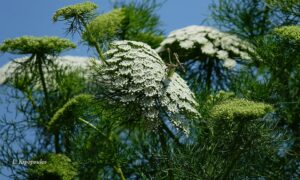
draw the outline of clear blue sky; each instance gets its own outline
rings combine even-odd
[[[38,36],[56,36],[65,37],[63,23],[52,23],[51,18],[53,14],[57,9],[67,5],[83,2],[78,0],[0,0],[0,42],[6,39],[27,35]],[[161,19],[162,23],[162,28],[166,34],[173,30],[190,25],[198,25],[202,24],[203,20],[208,17],[209,14],[208,7],[212,0],[167,0],[157,12]],[[97,3],[99,7],[98,12],[106,12],[110,10],[112,6],[109,0],[99,0],[91,1]],[[88,56],[87,49],[84,47],[80,46],[75,50],[64,53],[70,55]],[[10,54],[0,54],[0,66],[6,63],[14,57],[16,57]],[[5,110],[5,104],[0,105],[0,115],[2,116]],[[79,41],[77,38],[71,39],[75,43]],[[0,175],[1,180],[8,179]],[[163,0],[158,0],[158,2],[162,2]],[[0,149],[1,151],[1,144]]]
[[[51,18],[54,12],[59,8],[68,5],[69,5],[84,1],[74,0],[1,0],[0,5],[0,42],[6,39],[25,35],[42,36],[49,35],[65,37],[63,23],[52,23]],[[201,24],[204,19],[209,15],[208,6],[211,0],[167,0],[158,11],[157,14],[161,17],[162,27],[165,30],[166,34],[175,29],[194,24]],[[109,0],[99,0],[95,1],[91,1],[98,4],[99,7],[98,12],[107,12],[112,6]],[[84,56],[88,55],[86,49],[82,47],[80,47],[75,50],[67,52],[65,54],[76,55],[80,55]],[[8,54],[0,54],[0,66],[9,61],[12,55]],[[73,41],[78,42],[78,38],[74,38]],[[163,2],[163,0],[158,0],[158,2]]]

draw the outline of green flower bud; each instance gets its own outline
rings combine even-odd
[[[97,17],[88,24],[87,29],[83,34],[83,39],[92,44],[96,41],[97,42],[102,42],[113,39],[117,36],[122,32],[122,21],[124,20],[125,16],[123,10],[124,9],[115,9],[110,12],[101,15]],[[95,38],[96,39],[91,39],[91,38]]]
[[[277,28],[273,30],[273,33],[285,39],[292,40],[299,42],[300,42],[300,26],[294,25],[292,26],[285,26]]]
[[[44,179],[54,179],[69,180],[73,179],[77,175],[76,170],[70,159],[66,156],[62,154],[44,154],[34,158],[32,161],[27,161],[32,163],[29,164],[28,172],[27,170],[29,180]]]
[[[211,118],[214,120],[234,120],[232,121],[239,120],[244,120],[242,121],[257,119],[262,117],[269,112],[272,111],[272,106],[271,106],[267,104],[254,102],[253,101],[249,101],[245,99],[232,99],[230,100],[226,100],[214,106],[211,111]]]

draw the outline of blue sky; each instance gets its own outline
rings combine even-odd
[[[52,23],[51,18],[54,12],[59,8],[64,6],[82,2],[78,0],[0,0],[0,42],[6,39],[27,35],[38,36],[53,36],[66,37],[64,33],[64,23]],[[167,0],[157,12],[161,19],[162,27],[166,34],[173,30],[190,25],[199,25],[203,23],[203,20],[209,16],[208,7],[212,0]],[[106,12],[110,10],[112,6],[109,0],[90,1],[97,3],[99,7],[98,12]],[[70,55],[87,56],[92,54],[87,52],[87,48],[80,46],[77,49],[63,53]],[[8,62],[12,58],[17,57],[10,54],[0,54],[0,66]],[[0,115],[1,117],[6,110],[5,104],[0,104]],[[69,38],[76,43],[80,40],[79,39],[68,37]],[[2,180],[7,179],[0,175],[0,179]],[[163,1],[158,0],[159,3]]]
[[[1,25],[0,30],[0,42],[6,39],[25,35],[42,36],[56,36],[65,37],[64,30],[64,23],[54,23],[50,20],[53,14],[58,8],[84,1],[74,0],[1,0],[0,5],[0,21]],[[167,0],[159,10],[158,8],[157,14],[161,17],[162,25],[162,29],[165,30],[166,34],[175,29],[195,24],[200,25],[209,13],[208,6],[211,0],[190,0],[186,1],[180,0]],[[101,2],[97,1],[93,1],[99,5],[98,12],[107,12],[112,6],[109,0],[102,0]],[[65,54],[87,56],[86,48],[80,46],[80,47],[75,50],[66,52]],[[0,66],[9,61],[13,56],[9,54],[0,54]],[[71,41],[78,42],[78,38],[75,38]],[[163,2],[163,0],[158,0],[158,2]]]

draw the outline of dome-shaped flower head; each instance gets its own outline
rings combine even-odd
[[[160,47],[155,50],[161,55],[166,62],[170,58],[174,61],[174,57],[172,53],[177,53],[179,58],[181,62],[198,62],[192,65],[194,69],[197,65],[199,68],[195,71],[202,71],[200,70],[211,71],[206,74],[200,73],[200,78],[207,75],[207,74],[213,76],[215,72],[215,77],[207,77],[206,83],[210,83],[208,78],[213,79],[225,79],[221,76],[225,76],[221,69],[224,71],[227,69],[231,69],[235,67],[238,61],[242,61],[246,62],[250,60],[249,52],[253,51],[250,45],[237,37],[236,36],[221,32],[219,30],[209,27],[201,26],[197,26],[193,25],[180,29],[171,32],[165,40],[161,42]]]
[[[210,27],[200,26],[189,26],[184,28],[176,30],[170,33],[167,38],[163,41],[157,51],[160,54],[167,57],[168,53],[167,48],[169,48],[173,52],[177,52],[181,60],[182,61],[186,61],[191,59],[195,59],[203,57],[211,57],[226,61],[239,59],[244,60],[250,60],[248,52],[252,50],[249,44],[248,44],[237,37],[236,36],[221,32],[218,30]]]
[[[88,70],[89,70],[90,65],[91,67],[94,61],[90,58],[86,57],[68,56],[64,56],[60,57],[47,57],[47,59],[50,59],[56,67],[57,71],[58,69],[62,69],[66,72],[69,72],[76,71],[78,75],[82,75],[83,77],[87,78],[91,75]],[[0,68],[0,85],[6,83],[4,82],[12,83],[9,81],[14,79],[16,74],[18,74],[18,77],[27,75],[28,76],[32,76],[31,72],[22,71],[22,64],[23,64],[27,61],[29,57],[22,57],[24,58],[13,59],[15,60],[9,62]],[[45,72],[45,78],[47,82],[51,82],[52,77],[48,75],[48,73],[45,66],[44,68],[43,66],[43,72]],[[100,61],[95,61],[96,63],[100,63]]]
[[[102,87],[103,85],[110,92],[114,94],[113,98],[117,101],[122,103],[127,106],[133,105],[139,108],[142,113],[144,118],[149,119],[153,121],[159,119],[161,115],[161,111],[164,110],[168,116],[174,117],[168,120],[174,125],[174,127],[183,129],[182,124],[178,118],[180,115],[184,116],[188,114],[197,114],[195,107],[197,103],[195,102],[193,93],[189,89],[184,80],[175,74],[170,78],[167,77],[167,67],[157,53],[147,45],[143,43],[132,41],[116,41],[111,43],[110,50],[105,53],[109,58],[107,61],[109,66],[105,66],[100,69],[100,75],[96,77]]]
[[[69,20],[77,17],[81,17],[83,18],[87,17],[91,15],[96,8],[97,10],[97,5],[94,3],[86,1],[87,2],[80,3],[73,5],[68,6],[58,9],[52,17],[54,22],[59,21]]]
[[[71,49],[76,47],[76,45],[70,41],[66,39],[64,39],[57,37],[40,37],[28,36],[24,36],[18,38],[6,40],[0,45],[0,51],[4,52],[8,52],[14,54],[22,54],[43,55],[56,55],[60,53],[65,50]]]
[[[97,9],[97,5],[91,2],[85,1],[87,2],[80,3],[73,5],[68,6],[58,9],[54,14],[52,18],[54,22],[61,21],[66,21],[66,22],[69,26],[66,33],[70,33],[74,34],[76,32],[82,32],[87,23],[93,18],[95,13],[94,10]]]
[[[45,179],[52,179],[69,180],[74,179],[77,174],[76,172],[76,168],[74,164],[72,164],[71,159],[66,156],[62,154],[52,154],[48,153],[50,154],[45,154],[39,155],[34,158],[33,157],[32,163],[28,168],[27,175],[28,173],[28,180]]]
[[[212,108],[211,113],[210,113],[213,120],[220,120],[241,121],[254,120],[260,118],[261,118],[272,110],[272,106],[271,106],[267,104],[250,101],[249,101],[245,99],[241,99],[233,98],[235,99],[226,100],[216,105]]]
[[[26,59],[20,59],[19,62],[20,65],[14,65],[16,64],[4,66],[2,73],[8,75],[2,78],[3,81],[6,81],[6,77],[10,77],[13,69],[13,74],[19,75],[26,78],[27,82],[33,81],[40,78],[45,95],[47,90],[45,79],[45,69],[47,70],[53,65],[52,61],[48,61],[48,57],[55,56],[65,50],[77,47],[71,41],[57,37],[42,37],[25,36],[17,38],[6,40],[0,45],[0,52],[7,52],[15,54],[28,54],[31,56]]]

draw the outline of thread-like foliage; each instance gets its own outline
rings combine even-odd
[[[210,6],[211,14],[210,19],[221,28],[225,30],[236,34],[241,37],[253,40],[253,38],[265,35],[269,33],[273,29],[278,26],[287,25],[298,24],[300,20],[298,15],[298,17],[288,12],[283,8],[276,6],[270,6],[266,0],[213,0]],[[289,0],[278,0],[284,2],[291,1]]]
[[[157,47],[163,38],[162,31],[157,28],[159,24],[159,19],[153,12],[157,5],[144,2],[145,3],[137,4],[133,3],[121,5],[111,11],[107,13],[102,14],[92,20],[88,25],[86,29],[83,34],[83,39],[89,43],[89,44],[93,44],[95,40],[101,44],[109,42],[113,40],[131,40],[140,41],[148,44],[153,48]]]
[[[91,104],[94,100],[94,98],[92,95],[86,94],[81,94],[76,96],[71,99],[65,104],[57,111],[56,112],[51,119],[48,125],[49,129],[57,130],[62,126],[70,126],[76,122],[78,117],[76,115],[74,116],[75,113],[80,114],[84,111],[86,107],[91,106]]]

